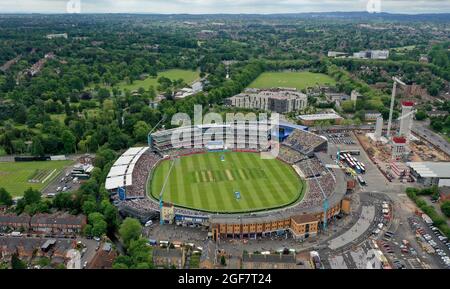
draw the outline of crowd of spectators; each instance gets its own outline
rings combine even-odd
[[[205,148],[183,148],[173,149],[172,147],[172,149],[165,151],[161,153],[164,157],[172,157],[189,155],[194,154],[207,152]]]
[[[153,168],[158,162],[161,158],[156,154],[152,152],[146,152],[140,157],[135,166],[132,173],[132,186],[126,187],[126,198],[145,198],[147,180],[150,172]]]
[[[300,130],[294,130],[286,139],[283,143],[284,144],[304,154],[308,154],[318,147],[324,143],[326,143],[326,139],[312,133],[306,131]]]
[[[302,171],[307,179],[308,178],[319,176],[324,174],[328,172],[327,171],[325,167],[320,160],[314,157],[312,158],[307,158],[295,163],[295,165],[299,167]]]
[[[279,153],[278,158],[282,159],[281,160],[290,164],[293,164],[299,162],[304,159],[305,159],[305,156],[297,151],[290,148],[282,144],[281,144],[279,149]]]
[[[307,178],[308,186],[308,191],[301,202],[297,205],[291,208],[291,210],[296,210],[321,206],[323,202],[323,196],[322,189],[328,199],[333,193],[335,185],[335,179],[330,171],[322,164],[320,160],[314,157],[302,161],[296,164],[302,171]]]
[[[132,199],[121,202],[119,206],[123,209],[127,209],[128,212],[133,212],[137,215],[150,215],[154,214],[159,211],[159,202],[156,200],[148,198],[144,198],[142,199]],[[204,217],[209,214],[203,212],[176,207],[175,208],[175,214],[196,217],[194,216]]]

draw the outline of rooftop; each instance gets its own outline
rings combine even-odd
[[[261,254],[244,254],[242,260],[242,262],[248,262],[269,263],[287,263],[296,264],[296,260],[295,255],[291,254],[287,255],[281,254],[269,254],[265,255]]]
[[[294,216],[291,218],[295,223],[299,224],[304,223],[317,222],[317,217],[315,215],[309,214],[305,214],[303,215],[298,215]]]
[[[393,142],[397,144],[402,144],[406,143],[406,138],[404,137],[393,137]]]
[[[32,226],[33,225],[37,224],[44,225],[52,225],[54,224],[59,225],[73,225],[82,226],[86,221],[86,217],[83,215],[78,215],[76,216],[68,214],[37,214],[32,217],[30,222]]]
[[[407,165],[416,172],[422,177],[446,178],[450,178],[450,162],[408,162]]]
[[[335,112],[331,112],[329,113],[322,113],[314,114],[300,115],[296,117],[299,118],[299,119],[308,121],[315,120],[323,120],[338,119],[342,119],[342,117]]]
[[[402,104],[402,106],[409,106],[410,107],[414,106],[414,102],[410,101],[403,101]]]

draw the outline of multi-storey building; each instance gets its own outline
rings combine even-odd
[[[225,101],[226,105],[244,108],[261,109],[259,110],[271,111],[279,113],[287,113],[302,109],[307,106],[307,96],[295,89],[290,89],[279,88],[275,89],[248,89],[243,93],[234,96],[229,98]]]

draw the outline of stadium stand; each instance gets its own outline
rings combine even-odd
[[[148,196],[146,189],[149,175],[161,160],[175,157],[208,152],[207,148],[195,143],[194,138],[185,142],[191,145],[184,148],[177,148],[172,145],[171,138],[176,129],[158,131],[152,135],[150,148],[131,148],[120,157],[111,169],[107,181],[119,177],[119,181],[126,189],[126,199],[121,201],[114,191],[118,186],[104,185],[112,193],[111,197],[121,212],[134,216],[144,221],[159,215],[160,206],[159,201]],[[302,200],[287,207],[268,212],[259,212],[255,217],[255,214],[248,214],[240,215],[246,218],[262,218],[270,217],[282,219],[308,212],[322,212],[323,198],[321,187],[327,197],[335,196],[334,205],[343,197],[333,195],[336,187],[336,179],[334,173],[326,167],[315,154],[315,152],[327,150],[327,140],[322,137],[300,129],[294,129],[280,145],[278,158],[282,161],[298,168],[306,179],[308,189],[305,193]],[[174,211],[176,217],[183,216],[191,220],[196,217],[209,219],[224,216],[224,221],[231,214],[214,214],[175,206]],[[227,146],[231,151],[258,152],[266,149],[262,147],[236,147],[237,141],[234,146]],[[200,129],[201,133],[205,133],[205,127],[188,126],[179,129],[183,131],[192,131]],[[253,137],[253,132],[246,133],[246,137]],[[225,130],[228,126],[223,126]]]
[[[294,130],[286,139],[283,144],[293,149],[302,153],[302,154],[309,155],[314,152],[322,150],[326,150],[327,142],[325,138],[303,130]]]
[[[305,156],[297,151],[292,149],[289,147],[282,144],[280,146],[278,158],[285,162],[290,164],[294,164],[306,158]]]

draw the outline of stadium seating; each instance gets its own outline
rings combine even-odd
[[[327,141],[321,137],[312,133],[300,130],[294,130],[280,146],[278,158],[286,163],[297,166],[303,173],[308,184],[308,190],[301,201],[293,205],[283,209],[277,210],[281,213],[300,214],[307,209],[321,207],[324,201],[323,192],[328,198],[333,194],[335,186],[335,179],[332,171],[328,170],[315,155],[314,152],[326,145]],[[149,175],[152,169],[156,166],[158,162],[164,158],[169,158],[206,152],[207,148],[192,148],[174,149],[170,142],[171,131],[158,132],[155,138],[155,145],[152,152],[149,151],[143,154],[136,164],[132,176],[132,186],[127,187],[126,193],[127,199],[123,201],[119,200],[116,194],[112,196],[113,200],[118,203],[119,208],[123,209],[136,215],[141,215],[157,214],[159,210],[159,201],[146,196],[146,187]],[[208,217],[209,213],[177,207],[175,207],[175,215],[194,216]],[[262,149],[245,148],[243,149],[237,149],[230,147],[235,151],[251,151],[258,152]]]
[[[309,132],[301,130],[294,130],[286,139],[283,143],[287,146],[304,154],[307,155],[314,151],[328,141],[324,138]]]
[[[132,174],[133,184],[132,186],[126,187],[126,198],[145,198],[146,190],[146,186],[147,180],[149,173],[152,169],[158,162],[161,158],[157,154],[150,152],[146,152],[140,157],[135,166]]]
[[[305,157],[305,156],[297,151],[290,148],[282,144],[280,146],[278,158],[287,163],[292,164],[296,163],[306,158]]]

